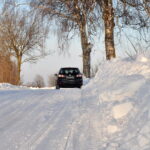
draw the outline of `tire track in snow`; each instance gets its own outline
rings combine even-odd
[[[60,121],[68,108],[68,107],[72,107],[71,109],[73,108],[74,104],[74,99],[71,103],[72,103],[72,106],[70,106],[70,102],[67,99],[65,103],[60,109],[59,107],[59,111],[56,111],[58,112],[52,115],[54,116],[51,116],[51,119],[47,125],[43,128],[42,129],[35,137],[35,138],[32,139],[32,143],[31,141],[30,144],[28,143],[28,149],[30,149],[35,150],[42,141],[46,138],[48,138],[49,135],[54,128],[55,127],[57,127]],[[65,98],[66,100],[68,96],[69,98],[71,97],[65,94],[69,92],[68,91],[64,91],[63,95],[64,93],[63,97],[61,97],[65,102]],[[72,124],[69,129],[69,135],[67,131],[67,136],[68,138],[67,140],[69,141],[69,137],[68,136],[71,134],[72,130]],[[68,119],[67,124],[69,123],[69,125],[73,123],[72,119],[71,117],[71,121],[69,120]],[[52,122],[54,123],[52,125],[48,125]],[[78,96],[76,99],[75,97],[75,102],[77,98],[78,100]],[[65,135],[61,136],[63,137],[66,137]],[[63,141],[63,143],[64,143],[67,141]],[[62,150],[63,150],[62,148],[64,147],[62,146],[61,147]],[[64,145],[62,144],[61,143],[62,142],[60,142],[61,145]],[[67,143],[66,143],[66,147],[67,147]],[[27,147],[25,148],[23,149],[25,150]],[[30,147],[31,144],[31,149]],[[77,93],[76,91],[75,93]],[[60,140],[59,138],[58,140]],[[65,138],[64,140],[66,140]]]
[[[0,148],[7,149],[11,146],[13,150],[29,150],[38,148],[42,141],[46,138],[50,138],[49,135],[50,133],[51,135],[51,131],[55,131],[54,127],[56,126],[60,128],[59,123],[63,121],[64,117],[67,113],[71,113],[71,115],[70,116],[66,118],[65,125],[71,124],[72,120],[73,115],[74,107],[77,107],[77,102],[79,98],[80,92],[76,90],[61,90],[59,91],[53,91],[55,92],[47,91],[43,91],[43,95],[39,94],[35,92],[31,91],[31,93],[29,92],[27,97],[23,97],[22,100],[17,99],[19,100],[14,101],[14,104],[11,100],[10,102],[14,107],[17,106],[19,101],[23,101],[23,106],[19,108],[14,109],[14,111],[10,114],[8,114],[8,117],[4,116],[3,120],[3,124],[1,124],[4,130],[3,130],[5,134],[4,133],[3,140],[4,138],[6,142],[5,144],[0,146]],[[36,122],[47,114],[48,114],[49,119],[42,125],[42,124],[41,120],[39,126],[35,126],[37,127],[35,128],[40,130],[31,130],[33,129]],[[63,129],[59,130],[62,132],[59,136],[60,137],[54,137],[59,143],[59,138],[62,137],[67,137],[64,135],[68,135],[68,129],[63,132],[62,133]],[[49,115],[49,111],[43,109],[47,103],[53,110]],[[63,146],[66,141],[66,139],[62,138],[60,142]],[[57,104],[61,104],[60,105],[57,110]],[[36,105],[32,109],[31,105]],[[41,108],[44,112],[39,112]],[[9,106],[5,108],[9,110]],[[30,136],[28,138],[28,134],[29,132]],[[0,139],[2,136],[2,134],[0,134]],[[8,141],[5,139],[9,137]],[[4,109],[3,111],[0,110],[3,114]],[[69,127],[70,131],[71,127]],[[35,114],[38,113],[37,115]]]
[[[6,98],[10,100],[7,100],[7,104],[6,102],[4,106],[1,102],[3,101],[1,99],[0,102],[0,107],[3,107],[1,108],[0,109],[0,119],[3,115],[7,116],[5,115],[11,115],[13,112],[14,110],[14,112],[20,109],[20,107],[15,107],[18,106],[22,106],[28,102],[28,101],[31,102],[32,102],[31,100],[34,96],[35,98],[34,92],[33,94],[31,90],[30,93],[28,90],[27,94],[26,91],[22,93],[22,91],[17,90],[19,91],[15,91],[14,90],[15,94],[14,93],[12,97],[12,93],[9,97]],[[26,92],[26,94],[28,96],[24,97],[21,96],[25,94]],[[29,97],[30,95],[30,99]],[[29,104],[30,106],[30,103]],[[9,113],[10,112],[12,113]]]
[[[22,122],[20,121],[28,117],[28,115],[32,113],[33,112],[37,109],[36,106],[33,110],[32,108],[32,111],[26,112],[26,115],[25,112],[23,110],[29,107],[31,107],[31,104],[33,107],[36,103],[37,105],[37,101],[36,99],[33,103],[33,100],[30,100],[36,96],[32,94],[32,97],[30,94],[30,98],[29,100],[29,96],[24,99],[23,101],[25,101],[25,103],[23,103],[28,105],[25,105],[25,108],[24,106],[18,107],[12,112],[10,113],[6,116],[5,115],[5,120],[1,121],[0,126],[0,131],[3,131],[5,127],[6,128],[9,128],[10,125],[11,127],[15,126],[17,122]],[[17,100],[16,103],[14,101],[13,103],[14,107],[16,105],[19,105],[15,104],[19,102],[17,101],[22,101],[20,100]],[[43,95],[41,95],[40,98],[41,100],[43,97]],[[15,124],[12,123],[16,122],[15,123]],[[7,106],[9,107],[11,106]],[[8,109],[10,108],[6,108]]]
[[[36,149],[36,148],[40,143],[49,133],[52,129],[57,123],[57,120],[58,122],[60,115],[63,113],[61,112],[63,111],[59,111],[51,116],[52,118],[49,122],[49,123],[44,126],[46,127],[44,127],[39,131],[40,132],[35,135],[34,136],[28,144],[27,142],[27,147],[33,150]],[[54,123],[52,124],[54,125],[50,125],[51,122],[56,122]],[[62,110],[66,107],[64,105],[62,108]],[[26,150],[26,145],[24,149],[25,150]]]
[[[96,133],[95,126],[94,127],[95,119],[92,117],[94,117],[94,113],[91,109],[93,106],[92,102],[85,96],[84,90],[81,91],[81,96],[78,107],[79,107],[79,116],[77,120],[76,120],[72,123],[72,127],[70,132],[68,136],[68,137],[64,150],[97,150],[99,146],[100,148],[101,146],[101,140],[99,134],[100,133]],[[95,108],[94,111],[96,111]],[[92,106],[90,105],[92,104]]]
[[[3,145],[2,146],[2,147],[13,140],[15,140],[15,142],[18,141],[17,144],[18,146],[18,142],[20,145],[20,140],[22,140],[22,136],[23,132],[25,132],[29,124],[27,123],[31,123],[32,125],[32,119],[30,118],[35,116],[32,116],[32,113],[36,112],[41,106],[43,99],[48,96],[48,95],[52,93],[46,92],[45,94],[45,90],[43,94],[36,95],[38,94],[32,91],[31,92],[28,96],[21,100],[26,101],[26,102],[23,107],[20,108],[15,111],[15,112],[6,119],[6,116],[3,116],[3,118],[1,118],[2,122],[0,122],[2,129],[0,132],[0,137],[1,139],[3,135],[3,139],[10,139],[5,141],[7,141],[7,143]],[[34,105],[35,103],[35,105],[34,109],[30,108],[31,105]],[[18,137],[18,132],[19,130],[20,132],[20,137]],[[12,115],[15,115],[14,118]],[[13,132],[16,131],[18,131],[17,132]],[[8,146],[9,147],[10,143]],[[1,150],[1,145],[0,148]],[[35,115],[34,113],[33,115]],[[5,149],[7,149],[6,147]],[[16,149],[15,147],[14,149]],[[2,123],[4,124],[1,124]],[[13,150],[13,147],[12,148]]]
[[[75,131],[75,130],[80,122],[81,120],[82,115],[81,108],[82,110],[81,106],[81,102],[83,97],[83,90],[81,90],[80,95],[77,96],[79,96],[78,99],[77,108],[78,112],[76,113],[78,113],[77,117],[73,120],[72,121],[70,125],[70,128],[66,137],[66,142],[65,142],[62,150],[68,150],[68,148],[71,149],[69,147],[72,143],[74,141],[72,141]]]

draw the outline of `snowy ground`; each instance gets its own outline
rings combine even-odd
[[[16,87],[6,84],[0,84],[0,150],[150,150],[150,60],[149,54],[145,57],[141,55],[135,58],[135,60],[126,59],[122,60],[113,60],[111,63],[105,62],[100,67],[99,71],[94,79],[93,79],[81,89],[62,89],[58,90],[52,89],[30,89],[23,87]]]

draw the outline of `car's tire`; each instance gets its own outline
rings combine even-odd
[[[58,85],[56,85],[56,89],[60,89],[60,86]]]

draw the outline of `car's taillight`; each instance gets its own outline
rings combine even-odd
[[[82,77],[82,74],[78,74],[78,75],[75,76],[77,77]]]
[[[57,76],[62,78],[66,76],[64,75],[63,75],[60,74]]]

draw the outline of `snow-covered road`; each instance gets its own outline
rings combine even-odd
[[[74,88],[74,89],[49,90],[45,89],[29,89],[7,90],[0,90],[0,150],[97,150],[102,144],[103,140],[99,139],[103,136],[98,132],[96,131],[98,125],[101,126],[101,117],[97,114],[101,114],[99,107],[97,104],[97,99],[94,100],[95,96],[87,93],[87,91],[82,89],[78,89]]]
[[[59,90],[12,90],[0,91],[0,144],[0,150],[17,150],[15,149],[24,150],[34,149],[39,150],[62,150],[66,149],[69,143],[70,137],[73,131],[73,127],[77,122],[79,118],[80,112],[80,104],[81,90],[77,89],[63,89]]]
[[[97,125],[101,126],[101,117],[99,117],[100,112],[99,105],[97,108],[97,99],[94,100],[95,96],[88,93],[82,89],[75,89],[47,90],[49,89],[36,89],[0,90],[0,150],[97,150],[100,146],[101,148],[102,140],[99,138],[103,136],[97,131]]]

